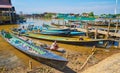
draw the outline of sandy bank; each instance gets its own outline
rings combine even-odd
[[[95,65],[87,69],[83,72],[81,73],[120,73],[120,53],[116,53],[118,54],[115,54],[109,57]]]

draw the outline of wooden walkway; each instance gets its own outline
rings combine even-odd
[[[89,30],[82,28],[75,28],[79,31],[86,32],[87,33],[88,32],[92,32],[100,34],[108,35],[109,33],[109,36],[113,36],[120,37],[120,33],[111,32],[103,31],[105,30],[93,29]]]

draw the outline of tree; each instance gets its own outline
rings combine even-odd
[[[89,17],[94,17],[94,13],[92,12],[90,12],[89,15]]]

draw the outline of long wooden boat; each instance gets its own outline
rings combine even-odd
[[[62,28],[64,27],[57,27],[52,25],[44,24],[43,25],[42,29],[52,30],[59,31],[70,31],[70,28],[66,27]]]
[[[82,35],[80,36],[85,35],[85,32],[74,31],[70,30],[53,30],[45,29],[47,30],[43,30],[39,32],[34,32],[36,33],[48,35],[52,35],[61,36],[75,36],[80,35],[78,36]]]
[[[70,31],[62,31],[58,30],[60,31],[56,30],[52,30],[46,29],[48,30],[43,30],[38,33],[42,34],[53,35],[66,36],[70,34]]]
[[[68,28],[63,28],[55,27],[51,25],[44,24],[44,26],[39,30],[42,30],[38,33],[43,34],[51,35],[64,36],[70,36],[81,35],[85,35],[85,33],[84,32],[80,32],[75,29],[72,29],[72,30]]]
[[[52,36],[52,35],[43,35],[43,34],[36,34],[36,33],[29,32],[24,34],[21,34],[21,35],[24,35],[24,36],[31,37],[31,38],[42,39],[42,40],[48,40],[48,41],[56,41],[61,43],[72,44],[72,45],[81,45],[81,46],[96,46],[96,47],[106,48],[107,47],[107,45],[109,46],[109,44],[106,45],[107,42],[110,42],[111,43],[111,40],[107,40],[107,39],[90,39],[90,38],[87,38],[84,36],[82,38],[77,36],[77,37],[75,36],[75,37]],[[13,31],[14,34],[18,34],[18,32],[15,32]],[[105,44],[106,46],[104,46]],[[102,43],[102,44],[101,44]]]
[[[46,30],[57,31],[70,31],[70,29],[68,28],[61,28],[49,27],[45,28],[47,27],[43,27],[42,30]]]
[[[40,47],[41,47],[48,50],[53,51],[60,52],[61,53],[65,53],[66,52],[64,48],[59,47],[56,49],[50,49],[51,47],[51,45],[46,44],[39,41],[39,42],[31,39],[31,38],[26,37],[24,36],[20,36],[12,34],[12,35],[16,36],[21,39],[28,43],[33,43],[31,44],[39,48]]]
[[[89,46],[98,46],[100,42],[101,43],[101,41],[103,46],[106,42],[109,42],[109,40],[101,39],[91,39],[85,38],[87,37],[80,39],[82,38],[77,38],[67,37],[53,36],[46,35],[38,34],[30,33],[25,34],[23,35],[28,37],[40,39],[51,41],[56,41],[61,43],[65,43],[75,45]],[[102,44],[100,44],[100,45],[101,45]]]
[[[59,69],[63,69],[67,63],[68,61],[68,60],[51,52],[42,48],[43,47],[37,47],[28,43],[21,39],[11,34],[4,31],[1,31],[1,35],[6,41],[19,50],[26,54],[39,61],[46,64]]]
[[[64,25],[52,23],[51,25],[55,27],[65,27],[63,26],[68,27],[72,27],[72,28],[76,26],[73,24],[66,24]]]
[[[64,25],[52,23],[51,24],[52,26],[57,27],[66,26]]]
[[[59,28],[59,27],[51,25],[45,24],[41,25],[44,27],[51,28]]]
[[[70,35],[71,36],[85,36],[87,34],[85,32],[81,32],[76,30],[71,30]]]

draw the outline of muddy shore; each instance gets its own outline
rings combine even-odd
[[[18,59],[14,61],[21,61],[15,64],[18,64],[9,71],[7,70],[9,69],[4,70],[4,73],[10,73],[11,70],[11,73],[15,72],[13,71],[18,71],[17,68],[20,70],[20,68],[22,72],[18,72],[21,73],[27,73],[25,72],[34,73],[79,73],[92,66],[98,63],[104,59],[112,55],[120,52],[120,48],[115,48],[113,47],[109,49],[100,48],[96,48],[96,51],[94,55],[90,58],[88,62],[82,70],[80,70],[80,68],[83,64],[87,58],[91,53],[92,51],[91,52],[92,47],[80,46],[70,45],[66,44],[58,43],[60,47],[65,48],[66,52],[67,53],[61,54],[63,53],[55,53],[62,56],[68,59],[69,61],[65,69],[61,71],[51,67],[43,64],[35,60],[21,52],[9,44],[0,36],[0,53],[1,53],[0,57],[2,56],[2,52],[8,50],[6,51],[10,51],[9,53],[15,54],[12,56],[14,56]],[[5,29],[3,30],[10,31],[11,28],[19,26],[20,25],[0,25],[0,30]],[[32,69],[33,70],[29,71],[29,61],[33,62],[32,63]],[[53,43],[49,41],[38,40],[44,43],[51,44]],[[4,66],[0,64],[1,65],[0,68],[0,72],[3,71]],[[12,65],[13,62],[12,61],[10,65]],[[4,59],[6,58],[7,59],[6,55],[4,58]],[[18,65],[21,64],[23,65],[20,66]],[[34,40],[36,40],[35,38]]]

